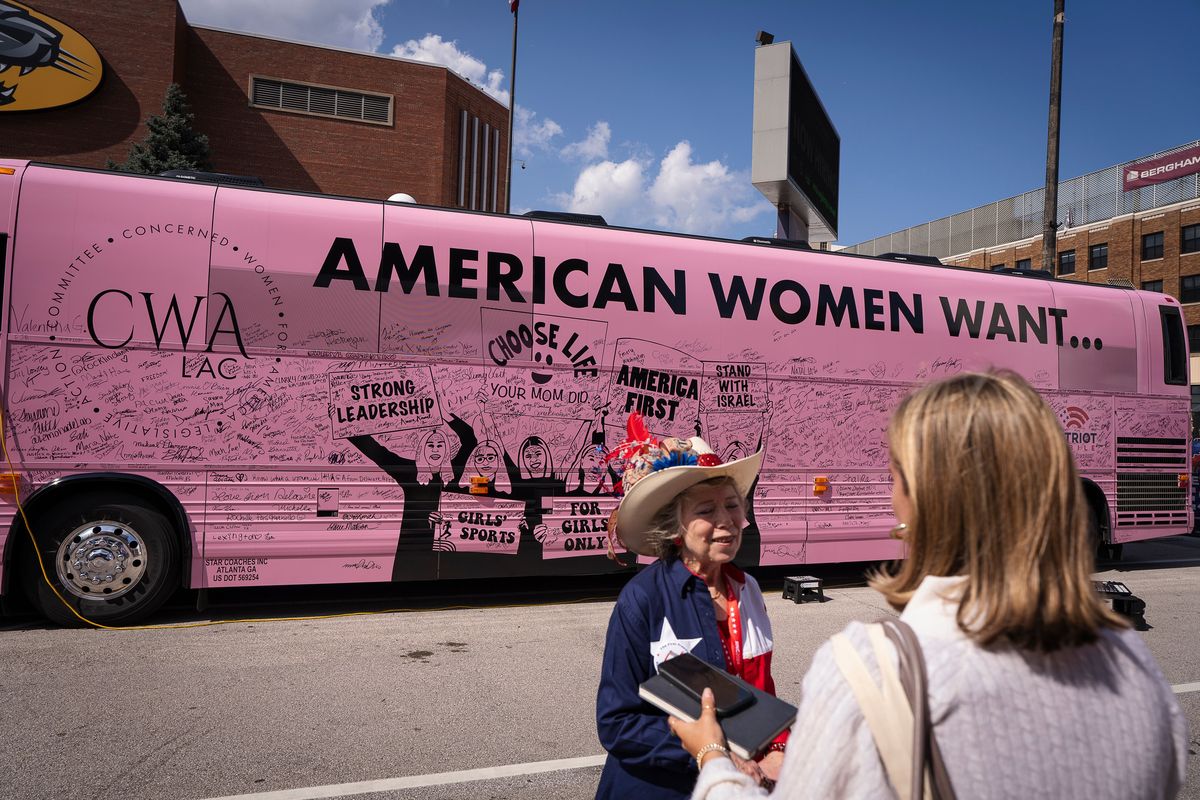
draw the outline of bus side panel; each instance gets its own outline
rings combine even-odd
[[[806,492],[814,498],[809,507],[807,561],[814,562],[895,558],[904,555],[900,543],[886,537],[892,524],[886,431],[892,413],[912,387],[964,371],[1009,368],[1021,374],[1042,392],[1053,388],[1057,376],[1053,324],[1049,316],[1050,292],[1046,282],[980,273],[919,269],[887,262],[855,261],[851,270],[827,271],[816,255],[808,255],[813,267],[792,271],[815,294],[813,314],[785,341],[791,367],[803,370],[801,379],[782,382],[772,422],[773,447],[778,445],[776,418],[782,418],[813,479]],[[845,318],[837,325],[834,302],[849,295],[858,299],[859,327]],[[829,488],[817,494],[823,477]]]
[[[389,580],[404,496],[385,475],[355,470],[355,451],[346,441],[331,439],[332,390],[351,374],[371,375],[390,366],[366,355],[378,352],[379,296],[371,290],[381,254],[382,203],[253,191],[222,186],[217,191],[214,226],[222,238],[214,243],[211,265],[211,289],[232,299],[246,355],[229,335],[217,342],[205,382],[214,396],[212,421],[218,426],[202,455],[209,467],[207,487],[208,521],[204,534],[203,580],[207,586],[309,584]],[[354,277],[330,278],[331,289],[313,287],[328,256],[343,277],[360,268]],[[211,327],[225,309],[216,303],[207,307]]]
[[[202,350],[206,336],[203,319],[188,327],[189,313],[206,294],[213,191],[210,187],[35,165],[24,169],[10,268],[11,280],[6,304],[11,315],[7,356],[6,430],[10,454],[27,476],[26,495],[53,476],[101,471],[137,471],[162,483],[175,448],[159,427],[141,424],[149,413],[169,414],[173,402],[156,381],[167,374],[163,352],[188,346]],[[181,496],[192,524],[202,523],[202,507]],[[195,481],[182,480],[196,491]],[[187,531],[194,549],[194,531]]]
[[[1103,493],[1108,507],[1109,519],[1116,523],[1116,462],[1115,458],[1116,424],[1116,399],[1107,393],[1065,392],[1044,392],[1044,397],[1062,424],[1065,438],[1075,458],[1081,477],[1092,481]]]
[[[140,179],[124,175],[30,166],[22,179],[12,290],[13,314],[28,320],[28,339],[64,346],[119,350],[127,345],[146,344],[156,348],[182,348],[186,337],[188,346],[201,351],[208,339],[203,316],[192,327],[187,326],[197,301],[207,296],[209,247],[212,236],[213,187],[175,181]],[[182,328],[168,316],[173,300],[182,314]]]
[[[741,264],[752,284],[763,266],[745,261],[747,255],[770,254],[770,250],[752,251],[729,244],[581,226],[534,223],[535,251],[545,259],[547,292],[537,309],[537,320],[557,327],[568,392],[553,395],[544,412],[577,419],[583,428],[561,455],[570,464],[585,462],[595,440],[611,448],[626,439],[626,423],[632,411],[641,413],[654,436],[703,437],[724,462],[746,457],[766,447],[766,460],[754,492],[738,563],[744,566],[803,563],[806,534],[803,467],[790,450],[767,441],[767,423],[773,398],[767,348],[771,327],[766,321],[722,318],[715,313],[707,272],[742,257]],[[580,564],[603,561],[604,542],[575,537],[563,543],[572,547],[571,558]],[[579,480],[579,468],[572,466],[571,491],[595,489],[596,479]],[[566,517],[571,509],[565,504],[555,512]],[[586,351],[565,342],[587,342]],[[525,387],[531,404],[536,387]]]
[[[752,524],[745,546],[753,547],[758,533],[760,552],[744,558],[762,564],[893,558],[901,548],[885,534],[894,523],[887,500],[885,428],[892,409],[912,384],[963,370],[1003,366],[1019,370],[1040,388],[1053,388],[1058,375],[1049,287],[1042,281],[1017,281],[1006,276],[919,270],[864,259],[839,262],[818,254],[631,232],[535,223],[536,252],[545,257],[547,276],[560,277],[565,291],[546,292],[545,314],[608,322],[608,376],[603,413],[608,442],[620,441],[629,412],[642,412],[655,435],[689,436],[699,431],[726,459],[766,447],[765,469],[756,489]]]
[[[381,299],[381,348],[429,372],[443,425],[435,429],[410,426],[359,424],[349,442],[390,475],[405,494],[406,508],[396,555],[404,568],[392,571],[396,579],[414,577],[425,553],[433,552],[439,578],[469,578],[573,572],[575,562],[550,557],[563,536],[554,504],[566,491],[570,468],[564,453],[578,437],[585,437],[590,408],[583,421],[556,412],[557,403],[544,398],[570,392],[571,379],[556,369],[563,340],[535,322],[533,230],[530,219],[481,215],[456,216],[450,225],[445,212],[402,205],[386,206],[384,239],[409,267],[437,263],[437,284],[430,292],[428,270],[418,278],[410,293],[396,272]],[[579,521],[567,524],[569,529],[589,527],[600,513],[577,506]]]

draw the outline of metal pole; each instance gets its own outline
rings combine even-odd
[[[513,161],[512,157],[513,149],[513,127],[516,107],[515,96],[516,63],[517,47],[518,19],[519,9],[513,9],[513,39],[510,84],[510,107],[508,133],[508,138],[506,198],[504,213],[509,213],[511,205],[511,187],[513,171],[512,167]]]
[[[1061,95],[1061,78],[1064,12],[1064,0],[1055,0],[1055,9],[1053,29],[1050,97],[1044,210],[1043,217],[1043,245],[1042,268],[1056,273],[1057,190],[1058,186]]]

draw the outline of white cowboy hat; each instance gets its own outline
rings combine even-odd
[[[648,529],[655,516],[681,493],[701,482],[727,476],[733,479],[738,491],[744,497],[748,495],[762,465],[763,451],[728,463],[710,464],[719,460],[705,441],[697,436],[684,441],[690,443],[692,452],[710,465],[689,465],[668,467],[646,474],[636,481],[620,501],[615,518],[617,536],[627,549],[640,555],[655,555],[647,539]]]

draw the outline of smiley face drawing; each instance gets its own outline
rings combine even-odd
[[[554,378],[553,372],[541,372],[533,371],[531,375],[532,380],[539,385],[544,385]],[[546,367],[552,367],[553,363],[553,356],[547,352],[543,357],[543,353],[539,351],[534,353],[534,361],[539,364],[544,363]]]

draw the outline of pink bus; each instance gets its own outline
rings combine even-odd
[[[54,621],[72,618],[42,579],[18,496],[51,581],[80,614],[110,625],[149,615],[174,589],[589,573],[637,568],[606,558],[605,519],[613,506],[602,452],[621,439],[628,412],[641,411],[657,435],[703,435],[725,459],[766,447],[766,467],[756,487],[743,555],[747,567],[895,558],[884,435],[889,412],[913,385],[962,370],[1009,366],[1029,379],[1058,411],[1085,478],[1099,542],[1113,544],[1188,531],[1189,378],[1181,308],[1170,296],[1021,275],[998,274],[734,241],[616,228],[567,220],[498,215],[0,160],[4,440],[13,473],[0,482],[4,593],[23,591]]]

